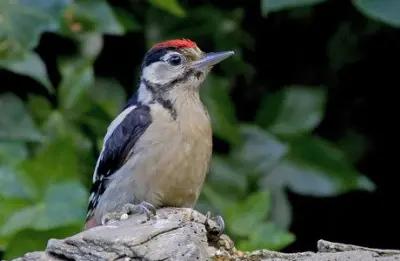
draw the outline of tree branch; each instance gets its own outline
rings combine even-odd
[[[64,260],[195,260],[250,260],[254,261],[263,260],[269,261],[304,260],[317,260],[321,261],[328,260],[386,260],[400,260],[400,250],[382,250],[329,242],[321,239],[318,243],[318,252],[286,253],[264,250],[259,250],[248,253],[236,250],[233,241],[226,235],[217,236],[216,232],[217,224],[200,213],[194,210],[181,208],[165,208],[157,211],[157,216],[147,222],[145,215],[135,215],[126,220],[116,222],[106,226],[100,226],[77,234],[65,239],[50,239],[45,251],[28,253],[16,260],[24,260],[28,261],[47,260],[57,261]]]

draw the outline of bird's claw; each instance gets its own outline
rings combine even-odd
[[[103,225],[107,225],[110,221],[120,220],[121,218],[121,213],[115,212],[111,212],[113,213],[108,213],[103,216],[101,220],[101,224]]]
[[[150,220],[150,218],[155,216],[156,214],[156,208],[151,204],[145,201],[143,201],[139,204],[131,204],[129,203],[124,205],[122,209],[122,212],[128,214],[126,215],[133,214],[146,214],[147,220]]]
[[[223,234],[225,227],[225,223],[222,217],[222,216],[219,215],[214,217],[213,219],[209,210],[206,214],[206,219],[205,223],[206,227],[210,229],[212,233],[219,237],[219,236]],[[209,222],[209,220],[213,220],[215,223],[217,225],[211,228]]]
[[[134,214],[145,214],[147,218],[147,220],[149,220],[156,215],[156,208],[151,204],[147,202],[144,201],[139,204],[134,204],[128,203],[123,206],[121,212],[116,212],[108,213],[104,215],[101,221],[102,225],[105,225],[112,220],[124,220],[128,219],[129,215]]]

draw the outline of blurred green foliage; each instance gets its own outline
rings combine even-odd
[[[232,10],[223,10],[211,5],[199,5],[188,10],[176,0],[151,0],[144,4],[145,12],[141,15],[111,6],[104,0],[89,1],[81,0],[1,0],[0,5],[0,67],[11,72],[31,77],[47,90],[47,95],[28,93],[24,100],[12,93],[0,94],[0,245],[5,251],[5,258],[11,258],[31,250],[43,249],[49,237],[61,237],[78,232],[84,222],[91,173],[107,126],[126,101],[127,95],[119,83],[109,78],[100,78],[94,74],[93,64],[102,50],[104,34],[119,36],[131,31],[142,31],[148,46],[158,41],[178,37],[205,39],[218,50],[235,49],[238,55],[221,65],[222,74],[210,76],[202,90],[203,99],[210,112],[215,136],[229,144],[229,152],[224,154],[214,153],[210,174],[197,207],[204,211],[213,210],[222,214],[226,221],[227,231],[236,241],[240,249],[247,250],[258,248],[281,249],[292,242],[296,237],[287,230],[291,222],[291,208],[286,194],[287,190],[304,195],[317,196],[332,196],[356,189],[373,190],[375,186],[352,166],[353,156],[344,152],[348,142],[337,144],[312,134],[323,118],[327,94],[322,86],[287,86],[264,97],[253,123],[242,123],[236,118],[235,107],[230,96],[230,86],[237,75],[251,80],[254,68],[244,60],[242,50],[253,47],[252,37],[240,26],[244,11],[239,7]],[[76,53],[56,58],[61,79],[56,85],[49,79],[45,64],[34,50],[44,32],[57,34],[74,42]],[[400,5],[398,1],[386,0],[353,0],[354,5],[362,14],[393,26],[400,26]],[[325,0],[260,0],[260,11],[265,17],[271,13],[294,8],[319,4]],[[351,34],[351,28],[344,23],[331,42],[341,42],[353,56],[340,56],[350,60],[358,58],[355,49],[357,39],[343,36]],[[349,61],[337,58],[333,46],[327,53],[333,58],[333,68]],[[354,137],[346,138],[350,142],[362,141]]]

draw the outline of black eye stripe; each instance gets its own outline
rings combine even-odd
[[[169,51],[174,50],[176,49],[174,48],[164,48],[160,49],[152,49],[148,52],[146,54],[143,61],[142,68],[147,66],[155,62],[160,61],[161,61],[161,58],[166,55]]]

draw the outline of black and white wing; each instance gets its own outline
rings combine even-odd
[[[93,177],[93,182],[88,207],[87,220],[93,215],[93,211],[96,207],[101,196],[107,188],[107,179],[117,171],[124,163],[129,153],[139,138],[151,123],[150,107],[140,104],[129,104],[129,101],[127,106],[114,120],[107,129],[107,133],[104,139],[103,147],[97,162]]]

